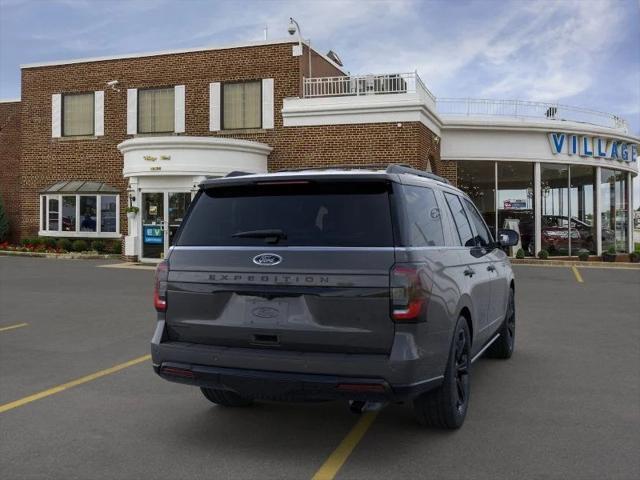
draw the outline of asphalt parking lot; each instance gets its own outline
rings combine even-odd
[[[640,270],[580,268],[577,275],[571,268],[516,266],[518,318],[516,352],[510,361],[481,359],[473,367],[471,404],[465,425],[456,433],[424,429],[415,424],[409,408],[393,404],[363,421],[340,403],[302,404],[263,403],[247,409],[222,409],[207,402],[197,389],[161,381],[153,372],[146,356],[155,321],[151,301],[153,271],[99,267],[106,262],[0,257],[0,477],[8,479],[214,479],[311,479],[328,461],[339,462],[334,451],[342,444],[345,461],[335,479],[448,478],[517,478],[636,479],[640,477]]]

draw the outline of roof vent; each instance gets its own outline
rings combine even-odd
[[[339,66],[342,67],[343,65],[343,63],[337,53],[332,50],[330,50],[326,55],[326,56]]]

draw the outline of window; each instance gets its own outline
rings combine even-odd
[[[90,136],[94,134],[94,109],[95,105],[94,96],[94,92],[89,93],[69,94],[63,94],[62,119],[62,136]]]
[[[49,198],[48,207],[48,230],[59,230],[59,198]]]
[[[101,205],[100,209],[101,213],[101,226],[100,228],[101,232],[116,232],[117,216],[117,197],[114,195],[109,195],[105,196],[101,196]]]
[[[42,221],[40,227],[40,235],[63,237],[119,237],[119,195],[115,194],[116,189],[103,183],[72,180],[59,182],[44,190],[40,199]]]
[[[440,246],[444,245],[444,238],[440,212],[433,190],[429,188],[408,185],[403,187],[406,204],[407,218],[406,232],[403,236],[404,240],[404,246],[418,247],[433,246]]]
[[[95,232],[97,225],[96,196],[80,196],[80,231],[87,232]]]
[[[390,247],[394,244],[387,184],[381,182],[365,183],[328,183],[321,182],[283,185],[262,185],[208,189],[198,195],[177,241],[177,245],[200,246],[266,246],[265,238],[255,238],[236,234],[258,230],[281,230],[286,237],[280,238],[279,245],[296,246]]]
[[[464,201],[467,208],[467,211],[471,220],[474,225],[477,234],[475,238],[476,246],[487,247],[492,243],[492,239],[491,235],[484,222],[482,218],[475,207],[470,201],[465,198]]]
[[[603,252],[607,252],[612,247],[618,252],[627,252],[627,238],[629,215],[627,174],[624,172],[601,168],[601,175],[600,196],[601,208],[601,224],[602,246]]]
[[[223,129],[242,129],[261,128],[262,86],[262,81],[250,81],[252,82],[230,83],[223,84]]]
[[[75,231],[76,219],[76,196],[62,196],[62,231]]]
[[[139,133],[161,133],[174,132],[175,126],[175,90],[172,86],[171,88],[149,89],[138,90],[138,120],[137,124]]]
[[[475,246],[472,230],[463,207],[458,196],[450,193],[444,193],[449,208],[454,220],[456,228],[461,245],[467,247],[471,247]]]

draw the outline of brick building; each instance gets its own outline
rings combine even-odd
[[[604,232],[604,223],[612,225],[614,232],[598,233],[586,248],[599,253],[610,239],[623,250],[630,248],[628,205],[632,204],[630,181],[637,172],[637,137],[630,136],[617,116],[569,118],[576,110],[558,111],[558,107],[524,102],[520,106],[482,101],[441,99],[437,101],[416,73],[350,76],[333,60],[311,49],[311,73],[308,48],[289,40],[220,47],[22,65],[21,101],[0,103],[0,186],[16,239],[33,235],[76,238],[123,238],[125,256],[151,260],[162,258],[200,180],[239,170],[257,172],[316,166],[402,163],[441,174],[467,191],[475,200],[493,231],[507,222],[518,222],[531,254],[546,246],[542,221],[554,217],[579,217],[594,232]],[[604,155],[566,150],[571,138],[588,138],[592,149],[604,140]],[[554,178],[552,165],[565,165],[567,180],[571,164],[581,180],[574,193],[561,172]],[[605,204],[595,192],[602,181],[610,182],[615,205]],[[556,152],[550,146],[550,132],[567,140]],[[611,144],[627,153],[625,159],[611,155]],[[627,213],[627,223],[618,229],[616,218]],[[138,214],[125,214],[130,206],[139,208]]]

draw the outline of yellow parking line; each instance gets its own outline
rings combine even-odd
[[[583,279],[580,273],[575,265],[571,267],[575,277],[578,283],[584,283]]]
[[[35,401],[61,392],[67,389],[74,387],[119,371],[129,367],[146,361],[150,359],[150,355],[146,355],[94,373],[52,388],[40,392],[20,399],[15,401],[0,405],[0,413],[8,411]]]
[[[28,326],[28,323],[19,323],[21,324],[17,324],[4,327],[0,327],[0,332],[6,331],[14,329],[23,327]]]
[[[320,468],[313,477],[312,480],[332,480],[338,472],[354,449],[361,440],[378,415],[379,411],[375,411],[365,413]]]

